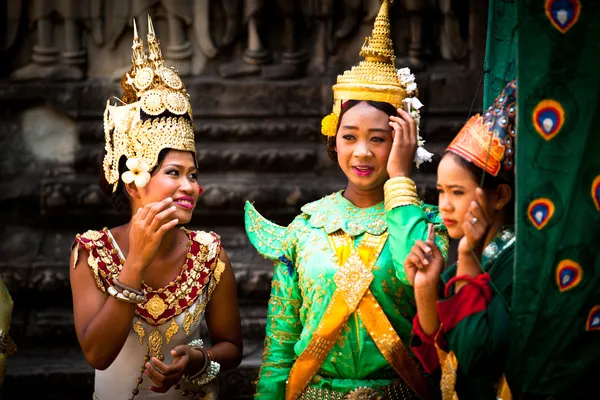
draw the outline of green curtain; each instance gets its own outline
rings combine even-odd
[[[517,35],[517,9],[515,0],[489,0],[488,15],[488,25],[486,43],[486,53],[484,65],[484,97],[483,110],[486,110],[509,82],[515,79],[517,70],[516,63]]]
[[[558,398],[600,398],[595,381],[600,360],[600,213],[600,0],[518,0],[518,46],[517,50],[518,108],[516,162],[516,230],[517,238],[510,334],[511,342],[507,374],[508,381],[512,388],[522,392],[538,394],[554,394]]]

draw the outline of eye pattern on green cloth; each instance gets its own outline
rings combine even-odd
[[[533,111],[533,125],[535,129],[540,135],[543,138],[547,141],[552,140],[555,136],[559,134],[565,122],[565,112],[562,106],[558,101],[551,99],[546,99],[539,102],[535,107]]]
[[[600,305],[595,305],[592,309],[589,314],[587,319],[586,328],[587,331],[600,331]]]
[[[559,290],[562,292],[572,289],[577,286],[581,282],[583,275],[583,271],[579,263],[575,261],[569,259],[561,260],[558,266],[556,272],[556,279]]]
[[[594,204],[595,205],[597,210],[600,211],[600,175],[598,175],[593,181],[591,188],[591,194]]]
[[[527,214],[530,221],[537,229],[541,230],[546,226],[553,216],[555,211],[555,205],[550,199],[546,198],[540,198],[532,201],[529,205]]]
[[[545,5],[545,11],[546,15],[554,27],[562,33],[566,33],[571,27],[573,27],[578,20],[581,12],[581,4],[579,0],[546,0]]]

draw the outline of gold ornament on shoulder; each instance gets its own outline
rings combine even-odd
[[[194,238],[199,244],[206,245],[208,245],[214,241],[214,237],[209,233],[204,231],[198,231]]]
[[[148,88],[152,84],[154,77],[154,73],[152,69],[148,67],[145,67],[138,71],[135,76],[134,83],[135,87],[139,90],[144,90]]]
[[[347,400],[379,400],[383,399],[379,395],[377,391],[371,388],[361,387],[363,388],[358,388],[348,394],[346,397]]]
[[[168,90],[163,93],[162,98],[162,102],[171,113],[178,115],[183,115],[187,113],[189,101],[184,94],[180,92],[172,91]]]
[[[152,116],[156,116],[164,112],[166,108],[162,101],[162,95],[161,91],[155,89],[145,92],[142,96],[141,100],[142,106],[142,110],[147,114]]]

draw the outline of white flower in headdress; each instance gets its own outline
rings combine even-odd
[[[406,67],[404,68],[402,68],[397,71],[399,80],[402,84],[402,81],[407,79],[408,77],[412,76],[412,81],[414,81],[414,75],[412,75],[410,68]]]
[[[151,177],[148,164],[144,161],[136,158],[131,158],[127,160],[126,165],[129,170],[123,173],[121,177],[122,181],[126,184],[133,182],[139,188],[146,186],[149,181],[150,181]]]
[[[408,107],[409,112],[415,121],[417,127],[418,145],[414,160],[417,167],[418,168],[424,161],[431,162],[433,154],[429,152],[423,147],[425,142],[420,135],[420,110],[423,106],[420,100],[415,95],[417,89],[417,85],[415,81],[415,76],[411,72],[409,68],[402,68],[397,71],[399,81],[404,88],[409,97],[405,98],[403,101]]]
[[[417,169],[423,162],[428,161],[426,162],[431,162],[432,160],[433,153],[428,152],[424,147],[420,146],[419,146],[415,154],[415,159],[414,159]]]
[[[403,98],[403,102],[411,105],[413,109],[418,110],[423,107],[423,105],[417,97],[408,97],[404,99]]]

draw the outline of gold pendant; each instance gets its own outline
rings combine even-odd
[[[160,361],[164,358],[162,354],[162,343],[163,341],[162,336],[156,327],[149,336],[148,341],[148,352],[151,357],[157,357]]]
[[[155,295],[144,304],[144,308],[149,312],[154,319],[156,319],[165,312],[168,307],[159,295]]]
[[[143,344],[143,339],[145,335],[145,331],[142,324],[140,319],[139,318],[133,326],[133,330],[137,333],[140,344]]]
[[[186,309],[185,315],[183,323],[183,328],[186,334],[186,336],[189,336],[191,330],[191,326],[193,321],[193,318],[189,311],[189,309]]]
[[[200,300],[200,295],[199,298],[196,302],[196,303],[193,315],[193,320],[192,324],[195,325],[197,325],[198,324],[200,315],[203,309],[204,308],[202,303]]]
[[[172,321],[170,325],[165,333],[166,341],[167,345],[171,341],[172,337],[177,333],[179,329],[179,325],[176,323],[175,318],[172,318]]]

